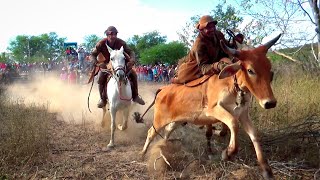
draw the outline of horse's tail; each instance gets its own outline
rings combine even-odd
[[[144,122],[143,118],[145,115],[149,110],[155,103],[155,102],[157,95],[162,89],[158,89],[156,92],[153,102],[151,103],[142,116],[141,117],[139,112],[135,112],[134,115],[133,115],[136,122],[137,123],[142,123]]]

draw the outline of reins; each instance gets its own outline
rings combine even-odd
[[[91,85],[88,96],[87,101],[87,105],[90,113],[92,113],[90,107],[90,102],[89,104],[90,98],[90,97],[92,89],[94,82],[94,78],[98,73],[100,70],[100,66],[99,69],[97,72],[97,73],[94,74],[93,77]],[[94,71],[95,69],[97,67],[94,67]]]

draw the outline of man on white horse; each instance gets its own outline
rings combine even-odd
[[[140,97],[138,93],[138,89],[137,74],[132,68],[135,62],[135,54],[126,43],[126,42],[119,38],[117,38],[117,33],[118,33],[117,29],[113,26],[109,26],[105,32],[107,37],[99,41],[96,45],[95,49],[91,53],[90,58],[94,65],[97,66],[98,62],[97,58],[100,53],[103,55],[105,60],[103,62],[99,62],[98,66],[102,69],[107,69],[107,65],[110,60],[110,54],[108,50],[107,45],[113,50],[117,49],[118,51],[123,45],[124,51],[126,54],[126,72],[131,82],[132,97],[133,101],[141,105],[145,104],[144,100]],[[105,71],[99,71],[98,77],[98,81],[100,98],[98,105],[97,103],[98,108],[102,108],[106,105],[107,101],[107,90],[106,86],[109,75],[109,73]]]

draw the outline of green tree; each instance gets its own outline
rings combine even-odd
[[[100,39],[101,39],[103,38],[96,35],[92,34],[93,35],[88,35],[84,37],[84,45],[87,50],[87,51],[91,51],[95,46]]]
[[[19,35],[12,41],[9,44],[8,50],[11,51],[13,59],[18,62],[31,62],[42,61],[55,60],[62,56],[63,52],[64,54],[63,43],[66,38],[59,38],[56,33],[52,32],[48,34],[43,34],[39,36],[35,36]]]
[[[7,54],[4,52],[3,51],[0,55],[0,62],[7,62],[8,61]]]
[[[179,59],[183,57],[187,54],[188,49],[184,44],[180,42],[175,41],[167,44],[162,43],[154,46],[148,49],[147,49],[141,53],[140,62],[143,64],[150,64],[161,63],[176,64],[178,60]]]
[[[166,42],[167,38],[166,36],[161,36],[161,34],[157,31],[151,31],[153,32],[149,32],[142,35],[144,36],[135,35],[131,38],[129,38],[127,42],[130,48],[132,48],[135,52],[137,57],[139,58],[141,53],[145,50],[150,48],[159,44],[162,44]]]
[[[242,17],[238,15],[240,12],[235,10],[235,8],[230,5],[228,6],[224,12],[224,5],[222,4],[218,4],[216,7],[216,9],[212,10],[211,15],[212,13],[213,18],[218,21],[218,25],[217,23],[218,29],[219,29],[223,32],[225,32],[227,28],[228,29],[232,30],[234,32],[239,32],[239,26],[243,21],[243,17]]]

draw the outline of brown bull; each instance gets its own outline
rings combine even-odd
[[[274,45],[281,35],[280,35],[269,42],[256,48],[248,50],[236,50],[228,48],[224,43],[220,43],[225,52],[239,60],[236,63],[229,65],[221,71],[219,75],[213,75],[199,85],[194,87],[188,87],[184,85],[171,84],[158,90],[154,101],[149,108],[154,104],[154,117],[153,126],[149,129],[145,144],[141,153],[145,154],[149,145],[159,131],[166,127],[166,134],[165,138],[168,138],[170,134],[178,125],[186,122],[198,125],[210,125],[219,122],[223,122],[230,130],[230,141],[228,147],[223,151],[222,156],[224,160],[229,159],[238,152],[238,141],[239,121],[245,131],[249,136],[254,146],[257,158],[265,179],[273,179],[272,171],[267,161],[264,157],[257,133],[248,114],[251,95],[253,95],[262,107],[266,109],[274,108],[277,102],[273,94],[270,83],[272,79],[271,64],[266,55],[269,48]]]

